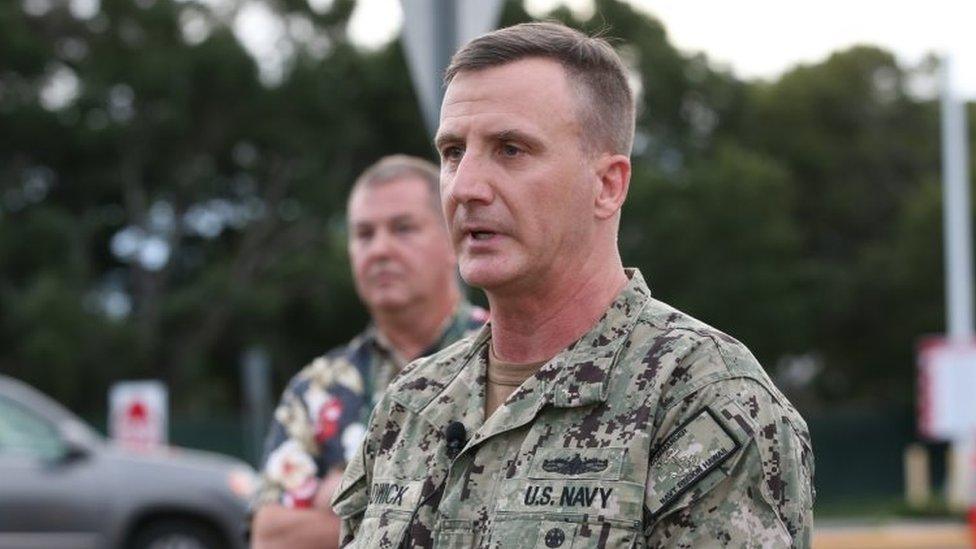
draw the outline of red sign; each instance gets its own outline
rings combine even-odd
[[[118,382],[111,388],[109,397],[110,403],[110,436],[120,444],[130,449],[145,450],[167,444],[168,419],[167,392],[165,385],[158,381],[141,381],[137,382]]]

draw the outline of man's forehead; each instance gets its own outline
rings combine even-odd
[[[548,59],[530,58],[498,66],[458,73],[448,86],[444,99],[438,136],[464,131],[474,117],[488,125],[494,123],[495,127],[479,129],[493,133],[520,128],[506,126],[531,125],[532,121],[563,122],[575,123],[575,104],[562,65]]]
[[[525,83],[527,75],[535,76],[548,81],[555,86],[567,80],[567,71],[558,61],[543,57],[529,57],[517,60],[494,65],[459,71],[448,84],[447,92],[464,83],[475,81],[480,86],[491,81],[512,86]]]
[[[418,177],[410,176],[387,181],[377,182],[361,186],[354,191],[349,202],[348,215],[350,223],[367,222],[375,222],[385,220],[392,220],[403,217],[420,217],[433,213],[431,190],[430,185]]]

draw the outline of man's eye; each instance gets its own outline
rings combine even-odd
[[[503,155],[507,157],[514,157],[519,155],[523,152],[522,149],[514,145],[508,144],[503,145],[501,150]]]
[[[416,230],[416,226],[412,224],[398,224],[394,225],[392,229],[394,233],[403,234],[412,232]]]
[[[459,160],[463,153],[463,149],[458,146],[448,146],[443,149],[441,155],[444,160],[453,161]]]
[[[373,231],[369,230],[359,230],[354,233],[356,239],[361,241],[370,239],[373,235]]]

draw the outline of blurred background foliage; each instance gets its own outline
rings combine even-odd
[[[260,344],[270,353],[278,387],[307,360],[353,335],[368,321],[351,288],[342,221],[346,191],[357,173],[381,155],[402,152],[433,158],[398,41],[374,52],[352,46],[346,32],[352,1],[265,0],[282,25],[277,65],[248,53],[231,26],[241,3],[162,0],[15,0],[0,5],[0,371],[28,381],[83,414],[102,413],[108,385],[114,380],[153,377],[169,382],[173,409],[185,415],[235,411],[241,406],[239,366],[246,347]],[[566,9],[551,16],[590,31],[606,29],[630,66],[640,93],[633,180],[619,239],[625,264],[641,267],[656,296],[744,340],[805,414],[840,405],[874,407],[910,405],[913,399],[915,342],[923,334],[943,331],[943,307],[938,108],[931,92],[934,63],[905,68],[889,53],[867,45],[838,52],[820,63],[796,67],[775,81],[743,81],[701,55],[676,51],[660,21],[616,0],[598,0],[594,17],[579,21]],[[530,20],[519,2],[507,3],[502,24]]]

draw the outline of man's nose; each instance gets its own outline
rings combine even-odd
[[[489,164],[476,153],[472,151],[463,156],[454,174],[450,191],[453,198],[459,203],[466,203],[475,202],[490,203],[494,197],[494,190],[492,186],[492,177]]]
[[[389,256],[393,251],[395,244],[389,230],[384,229],[376,231],[369,243],[367,253],[374,258],[383,258]]]

